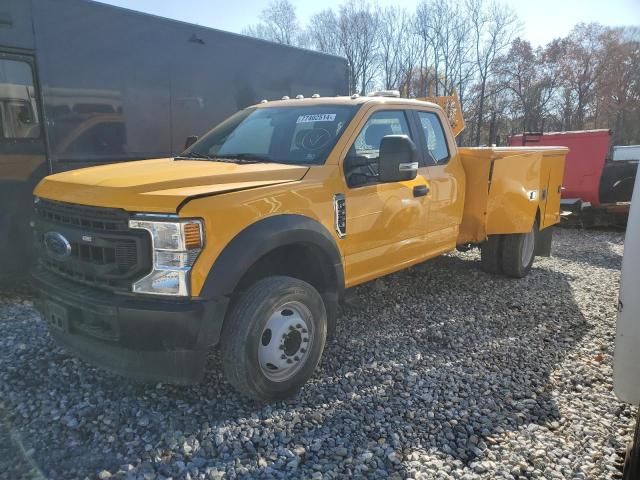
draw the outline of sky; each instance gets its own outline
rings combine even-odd
[[[640,0],[502,0],[514,9],[522,22],[521,37],[529,41],[535,46],[544,45],[555,38],[565,36],[577,22],[598,22],[610,26],[635,25],[640,27]],[[226,0],[183,0],[179,1],[167,0],[99,0],[105,3],[214,28],[239,33],[248,25],[259,22],[259,13],[269,4],[269,0],[241,0],[233,2]],[[339,6],[343,0],[290,0],[295,7],[300,23],[304,25],[307,19],[322,9]],[[412,11],[420,0],[377,0],[378,5],[398,5]]]

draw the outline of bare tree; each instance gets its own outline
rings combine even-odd
[[[415,80],[417,66],[420,64],[421,50],[419,38],[412,32],[411,20],[408,28],[407,35],[403,43],[403,50],[402,61],[400,67],[401,77],[401,81],[398,88],[407,97],[416,96],[412,86]]]
[[[340,6],[337,14],[331,9],[324,10],[311,18],[307,32],[310,43],[313,47],[321,51],[344,56],[349,66],[351,77],[350,91],[365,93],[368,87],[372,86],[378,72],[379,36],[378,30],[381,22],[378,15],[373,12],[370,5],[364,1],[349,0]]]
[[[602,59],[603,49],[601,39],[604,29],[600,24],[580,24],[575,27],[567,38],[562,42],[563,50],[560,64],[564,85],[575,108],[570,108],[567,113],[572,117],[565,122],[573,128],[581,129],[585,127],[585,121],[587,114],[587,110],[592,104],[594,99],[596,83],[601,72],[600,63]]]
[[[380,19],[379,37],[380,47],[379,54],[380,58],[382,81],[383,88],[404,90],[406,94],[408,79],[416,57],[415,41],[413,43],[409,13],[404,9],[392,6],[382,10],[379,15]]]
[[[438,68],[438,57],[437,38],[434,34],[432,20],[433,11],[430,3],[426,1],[422,1],[417,7],[414,22],[414,30],[420,41],[421,53],[420,51],[419,77],[418,81],[420,84],[418,88],[418,96],[425,96],[431,95],[435,92],[432,91],[433,82],[437,84]],[[437,92],[437,85],[435,89]]]
[[[486,4],[484,0],[468,0],[467,5],[472,33],[477,75],[479,85],[475,132],[475,144],[480,145],[482,127],[484,116],[484,105],[487,93],[487,83],[493,75],[496,58],[508,48],[519,27],[515,13],[509,7],[494,2]]]
[[[453,16],[453,22],[451,35],[453,43],[452,49],[451,68],[451,74],[453,82],[461,101],[463,103],[466,91],[475,73],[475,65],[472,55],[473,51],[471,37],[470,22],[465,10],[458,5]]]
[[[520,131],[542,130],[551,105],[551,101],[557,93],[560,76],[557,65],[558,57],[560,52],[555,43],[550,44],[546,49],[540,48],[534,50],[529,42],[518,38],[513,42],[509,51],[495,62],[499,85],[508,91],[512,98],[512,118],[520,123]]]
[[[468,24],[465,13],[456,3],[449,0],[423,0],[416,9],[415,24],[415,31],[421,41],[423,49],[423,59],[426,65],[431,67],[437,80],[429,87],[434,89],[428,93],[436,95],[449,95],[453,92],[463,73],[463,65],[468,64],[469,50],[468,43]]]
[[[595,96],[601,113],[598,118],[603,126],[612,128],[614,142],[621,144],[629,142],[640,143],[640,28],[621,28],[609,29],[601,35],[604,51],[600,67],[601,73],[598,78]]]
[[[360,93],[364,94],[373,81],[377,72],[377,67],[379,40],[378,30],[379,24],[378,16],[373,13],[369,4],[364,1],[349,0],[339,8],[338,21],[338,36],[341,48],[350,65],[352,74],[352,91],[359,90]]]
[[[307,36],[311,47],[322,52],[337,55],[343,55],[343,50],[341,46],[338,25],[338,18],[332,9],[326,9],[312,16],[310,19],[307,30]]]
[[[457,139],[460,144],[477,144],[495,141],[507,133],[520,130],[607,128],[614,129],[614,141],[620,144],[632,142],[640,143],[640,28],[607,28],[597,24],[577,25],[568,36],[535,49],[523,39],[513,40],[520,26],[515,13],[497,0],[421,0],[412,14],[397,6],[381,8],[364,0],[346,0],[336,9],[325,9],[312,16],[304,29],[299,27],[291,0],[275,0],[260,15],[260,22],[245,31],[250,34],[281,43],[307,46],[320,51],[345,57],[351,73],[350,89],[363,93],[375,86],[399,90],[406,97],[458,94],[468,126],[466,132]]]
[[[261,23],[246,28],[243,32],[244,34],[287,45],[299,45],[301,42],[301,33],[294,7],[289,0],[274,0],[260,14]]]

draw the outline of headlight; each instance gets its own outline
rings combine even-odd
[[[190,292],[189,277],[192,266],[199,254],[204,244],[203,224],[201,220],[193,219],[149,219],[145,216],[143,220],[136,218],[129,220],[129,228],[148,230],[152,238],[153,260],[153,268],[150,274],[135,282],[132,288],[133,292],[138,293],[181,296],[188,296]]]

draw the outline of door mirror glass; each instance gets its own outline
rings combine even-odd
[[[192,145],[196,143],[199,137],[197,136],[188,136],[185,142],[185,150],[192,146]]]
[[[416,178],[418,171],[418,159],[416,146],[412,140],[406,135],[388,135],[383,137],[380,144],[379,161],[379,180],[382,182],[394,182],[410,180]]]

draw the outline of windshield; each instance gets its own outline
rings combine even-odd
[[[316,165],[324,163],[339,136],[353,116],[358,106],[354,105],[323,105],[317,106],[248,108],[237,113],[219,125],[182,154],[181,157],[199,158],[216,160],[247,161],[260,161],[293,164],[309,164]]]

